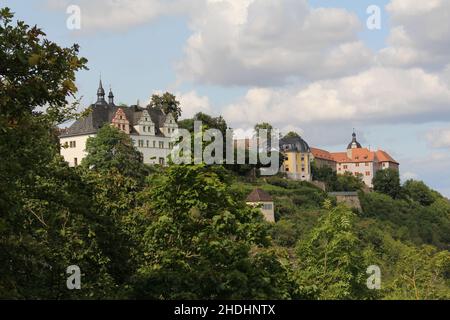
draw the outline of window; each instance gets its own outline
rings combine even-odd
[[[173,149],[173,143],[171,142],[169,142],[169,148],[172,149]]]
[[[273,206],[271,203],[267,203],[263,204],[263,210],[272,210]]]
[[[76,141],[71,141],[69,142],[70,148],[76,148]]]
[[[160,165],[164,165],[165,163],[165,159],[161,157],[159,159],[159,163]]]
[[[301,168],[303,169],[300,171],[305,172],[305,168]]]
[[[289,172],[289,168],[287,166],[285,169],[286,172]]]
[[[146,126],[143,126],[143,131],[146,132]]]
[[[156,148],[156,141],[153,141],[153,148]]]
[[[348,169],[348,165],[344,165],[343,167],[344,169]]]
[[[370,165],[367,161],[365,164],[366,168],[367,167]]]
[[[142,140],[138,140],[138,147],[143,147],[144,145],[144,141]]]
[[[146,147],[149,148],[149,140],[147,140],[146,143]]]
[[[159,141],[159,148],[163,149],[164,147],[164,142],[163,141]]]
[[[366,176],[370,176],[371,174],[371,172],[370,171],[366,171]]]
[[[359,163],[356,163],[356,167],[359,167]]]
[[[78,159],[76,158],[74,158],[74,166],[77,166],[78,164]]]

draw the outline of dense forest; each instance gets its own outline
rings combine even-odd
[[[315,177],[324,182],[328,191],[358,190],[362,210],[350,209],[313,184],[287,180],[282,176],[258,177],[258,166],[172,165],[165,167],[144,165],[130,138],[113,127],[104,126],[95,138],[88,140],[87,156],[77,168],[70,168],[60,156],[57,125],[85,114],[76,114],[78,103],[68,103],[69,98],[76,98],[75,74],[86,68],[87,60],[79,57],[79,46],[63,48],[48,40],[43,32],[22,22],[13,23],[13,14],[6,8],[0,11],[0,298],[19,299],[450,299],[450,201],[420,182],[411,180],[401,185],[397,173],[387,170],[377,175],[373,192],[366,192],[358,177],[340,176],[325,169],[314,168]],[[277,223],[265,222],[259,209],[246,205],[245,198],[257,186],[274,197]],[[81,290],[68,290],[66,268],[72,265],[78,265],[82,271]],[[367,267],[377,265],[381,271],[381,289],[369,289]],[[224,119],[198,114],[208,127],[227,129]],[[193,118],[181,121],[180,126],[190,128]],[[163,97],[153,97],[154,104],[164,104]]]

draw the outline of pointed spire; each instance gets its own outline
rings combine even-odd
[[[105,92],[103,88],[101,76],[100,75],[99,87],[97,91],[97,103],[106,101],[105,100]]]
[[[111,87],[110,85],[110,89],[108,97],[108,102],[110,105],[114,105],[114,95],[112,91]]]

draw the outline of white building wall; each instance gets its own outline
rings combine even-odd
[[[68,162],[71,167],[75,166],[76,164],[79,165],[84,158],[85,158],[87,154],[85,150],[86,148],[86,143],[88,138],[97,136],[94,134],[90,135],[83,135],[79,136],[67,137],[60,138],[61,151],[61,155],[63,156],[65,161]],[[75,143],[75,147],[71,146],[71,142]]]
[[[248,205],[255,207],[260,207],[260,209],[266,221],[274,223],[275,221],[274,206],[274,202],[247,202]]]
[[[167,165],[168,160],[168,156],[170,155],[172,148],[170,148],[171,138],[167,137],[149,136],[131,136],[135,146],[143,155],[143,162],[146,164],[160,164],[160,159],[163,158],[164,160],[164,165]],[[142,141],[140,145],[139,141]],[[160,146],[160,142],[163,144]]]
[[[343,174],[346,172],[350,172],[354,175],[358,173],[362,175],[363,182],[367,185],[367,186],[372,187],[372,182],[374,175],[377,170],[376,165],[374,162],[365,162],[355,163],[351,162],[353,163],[340,163],[337,165],[338,169],[338,174]],[[369,175],[365,174],[369,172]],[[368,165],[365,164],[367,163]]]

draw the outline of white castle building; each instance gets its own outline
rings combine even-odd
[[[352,140],[348,145],[346,152],[328,152],[328,151],[316,148],[311,148],[312,156],[318,167],[322,167],[327,166],[331,168],[339,174],[350,173],[356,176],[361,176],[364,183],[371,188],[373,187],[373,179],[379,170],[389,169],[399,170],[399,163],[391,156],[387,152],[383,150],[372,151],[367,148],[362,147],[356,138],[356,134],[355,131],[352,135]]]
[[[105,92],[100,79],[99,87],[97,93],[97,102],[90,106],[91,112],[85,117],[79,119],[68,128],[63,130],[60,136],[61,154],[70,166],[77,166],[87,154],[85,150],[88,138],[95,137],[99,129],[104,125],[109,124],[124,132],[131,137],[136,147],[143,155],[143,161],[147,164],[155,164],[166,165],[168,156],[173,148],[171,137],[178,127],[178,126],[172,114],[166,114],[158,108],[148,106],[142,107],[135,105],[128,107],[114,105],[114,96],[111,89],[108,96],[108,103],[105,99]]]

